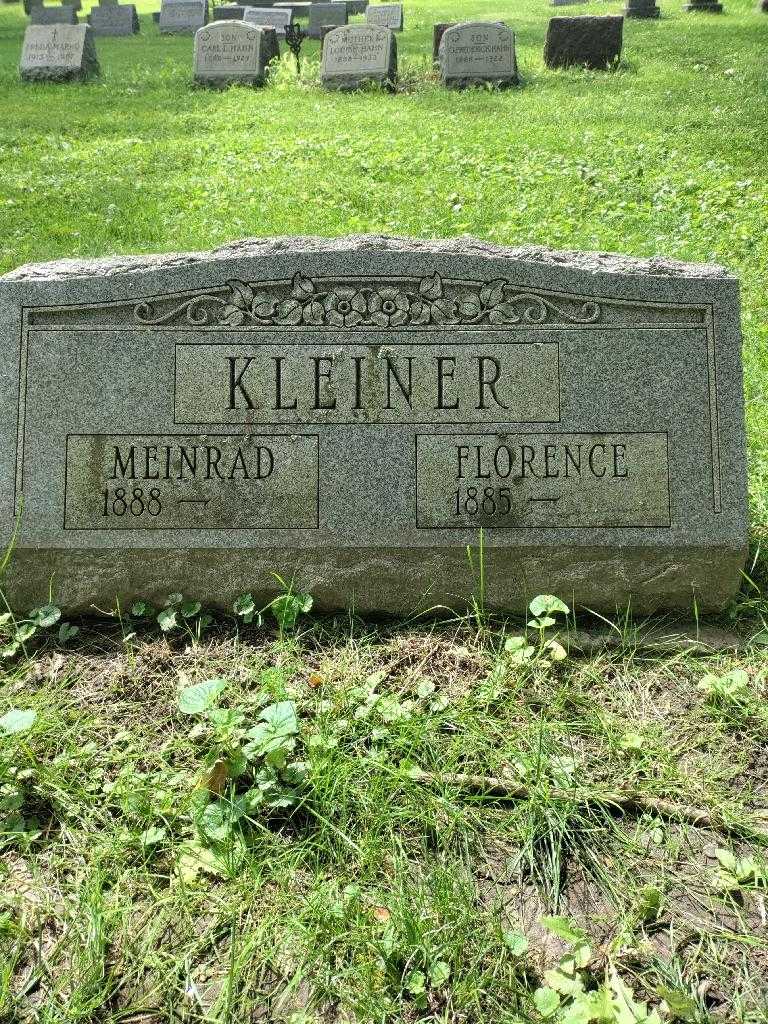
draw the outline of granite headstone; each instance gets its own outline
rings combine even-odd
[[[100,73],[92,29],[87,25],[59,25],[29,25],[25,32],[20,65],[20,76],[23,81],[50,81],[54,82],[83,81]]]
[[[87,17],[88,22],[92,28],[95,36],[129,36],[140,32],[140,24],[135,5],[129,4],[103,4],[92,8]]]
[[[499,23],[481,22],[469,22],[450,27],[443,33],[438,51],[441,79],[447,87],[462,88],[476,84],[489,83],[505,86],[519,84],[514,33],[506,26]]]
[[[403,5],[399,3],[381,4],[377,5],[369,4],[365,11],[366,23],[370,25],[376,25],[388,28],[393,31],[402,31],[403,27]]]
[[[261,85],[265,83],[268,62],[273,54],[268,53],[265,44],[265,32],[259,27],[242,22],[225,20],[211,23],[196,31],[194,45],[194,79],[197,84],[215,87],[222,87],[233,84]]]
[[[207,0],[162,0],[159,25],[161,34],[193,34],[208,22],[208,7]]]
[[[377,82],[390,88],[394,87],[397,77],[397,42],[393,33],[388,29],[377,26],[361,25],[349,25],[331,30],[324,40],[321,67],[321,82],[324,87],[335,90],[350,91],[357,89],[370,82]]]
[[[348,20],[346,5],[342,3],[332,2],[325,3],[312,3],[309,16],[309,38],[319,40],[321,36],[321,27],[326,26],[342,26],[347,24]]]
[[[78,20],[77,12],[74,7],[70,5],[61,5],[56,7],[37,5],[31,8],[29,25],[78,25]]]
[[[230,608],[237,595],[250,591],[260,605],[276,594],[275,572],[315,598],[315,608],[404,613],[441,606],[465,609],[478,587],[465,549],[483,538],[486,609],[520,610],[539,592],[613,615],[631,602],[633,612],[721,610],[739,589],[747,550],[745,449],[738,281],[719,267],[604,255],[493,247],[471,239],[431,242],[366,237],[334,240],[288,238],[237,243],[210,253],[63,262],[24,267],[0,278],[0,490],[3,545],[13,549],[1,586],[12,607],[25,612],[49,599],[67,610],[125,607],[138,598],[158,604],[172,591]]]
[[[691,2],[684,5],[683,9],[689,12],[718,13],[722,13],[724,9],[723,5],[715,0],[691,0]]]
[[[607,69],[615,65],[620,58],[622,49],[623,17],[614,15],[600,16],[556,17],[550,19],[545,42],[544,61],[548,68],[560,68],[579,66],[597,70]]]
[[[439,47],[442,36],[447,29],[459,23],[455,22],[450,22],[448,23],[436,23],[433,27],[433,63],[438,63],[439,55]]]
[[[286,30],[292,19],[292,12],[286,9],[246,7],[243,20],[248,23],[272,27],[279,38],[284,39]]]
[[[656,4],[655,0],[627,0],[623,13],[625,18],[652,19],[659,18],[661,13],[660,9]]]
[[[243,20],[245,12],[248,8],[244,6],[235,4],[225,4],[213,8],[213,19],[217,21],[228,20]]]

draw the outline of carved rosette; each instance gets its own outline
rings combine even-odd
[[[587,299],[549,296],[538,292],[522,290],[502,278],[485,283],[445,281],[438,273],[419,279],[394,279],[392,284],[356,279],[337,283],[317,282],[297,272],[291,281],[261,284],[228,279],[225,288],[200,291],[169,307],[143,302],[134,307],[134,317],[138,323],[150,326],[180,324],[195,326],[250,327],[331,327],[339,329],[369,328],[388,329],[450,325],[534,326],[547,324],[586,325],[598,322],[602,312],[600,303]]]

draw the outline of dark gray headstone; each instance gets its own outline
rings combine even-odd
[[[62,5],[55,7],[51,7],[40,5],[31,7],[30,18],[30,25],[78,25],[78,20],[77,13],[74,7],[70,5]]]
[[[508,27],[496,22],[469,22],[450,27],[443,33],[438,52],[441,79],[447,87],[462,88],[477,84],[488,83],[502,86],[519,84],[514,34]]]
[[[215,21],[228,20],[243,20],[244,14],[247,8],[241,5],[227,4],[213,8],[213,17]]]
[[[323,86],[330,89],[348,91],[358,89],[367,83],[374,82],[393,88],[397,78],[397,41],[392,31],[378,26],[360,25],[349,25],[331,30],[324,39],[321,67],[321,81]]]
[[[329,2],[327,3],[312,3],[309,14],[309,38],[319,40],[321,36],[321,27],[326,26],[339,26],[346,25],[348,20],[346,7],[344,3]]]
[[[547,67],[556,68],[579,66],[595,69],[605,69],[615,65],[621,56],[623,21],[622,16],[578,16],[574,17],[555,17],[550,19],[545,42],[544,59]]]
[[[719,610],[738,592],[747,551],[745,451],[738,282],[721,268],[601,255],[500,248],[467,239],[437,242],[371,238],[289,239],[240,242],[212,253],[62,262],[23,268],[0,279],[0,488],[3,549],[15,539],[1,586],[13,607],[25,611],[48,599],[67,609],[110,608],[140,598],[159,604],[174,590],[230,609],[234,597],[251,590],[260,607],[277,593],[273,572],[314,595],[316,608],[405,613],[441,605],[464,610],[477,592],[477,577],[465,554],[483,532],[486,609],[520,610],[539,592],[614,615],[631,601],[633,612]]]
[[[293,15],[294,20],[309,18],[312,5],[311,0],[276,0],[273,6],[279,8],[291,10]]]
[[[691,2],[684,5],[683,9],[689,12],[718,13],[722,13],[724,9],[722,4],[713,0],[691,0]]]
[[[388,28],[393,31],[403,31],[403,5],[400,3],[391,3],[389,4],[369,4],[365,11],[366,23],[370,25],[376,25]]]
[[[449,23],[438,23],[433,26],[433,63],[438,63],[439,47],[442,36],[447,29],[459,23],[455,22],[451,22]]]
[[[660,17],[661,12],[654,0],[628,0],[623,12],[625,18],[655,19]]]
[[[159,25],[161,34],[193,34],[208,22],[208,9],[207,0],[162,0]]]
[[[161,11],[152,12],[152,22],[159,25],[161,15]]]
[[[49,81],[54,82],[83,81],[100,73],[94,41],[93,31],[89,25],[56,25],[31,25],[26,28],[20,64],[20,76],[23,81]]]
[[[135,5],[129,4],[103,4],[93,8],[87,17],[95,36],[129,36],[140,32],[140,24]]]
[[[266,79],[268,61],[273,54],[265,44],[266,30],[242,22],[225,20],[211,23],[196,31],[194,46],[194,79],[197,84],[221,88],[232,84],[263,85]],[[275,31],[269,30],[273,37]]]

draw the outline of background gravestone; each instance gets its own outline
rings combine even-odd
[[[438,53],[442,81],[447,87],[460,88],[483,83],[502,85],[519,85],[514,33],[507,27],[498,23],[478,22],[469,22],[450,27],[443,33]]]
[[[550,68],[562,68],[576,65],[591,69],[602,70],[612,66],[621,58],[623,18],[619,16],[579,16],[575,17],[557,17],[550,19],[547,31],[544,53],[545,65]]]
[[[53,582],[53,602],[66,609],[110,608],[140,598],[158,605],[173,590],[230,608],[235,597],[249,590],[260,607],[274,595],[274,571],[314,596],[315,607],[408,613],[435,605],[466,609],[478,583],[465,551],[484,529],[485,607],[517,611],[540,592],[613,615],[630,601],[634,615],[661,609],[721,609],[738,590],[747,551],[747,506],[738,282],[721,268],[606,255],[492,247],[475,240],[428,242],[367,237],[352,239],[277,239],[234,244],[211,253],[61,262],[24,268],[0,278],[0,497],[6,510],[0,543],[10,543],[23,496],[23,512],[2,587],[12,607],[34,608]]]
[[[369,0],[332,0],[332,2],[338,2],[345,3],[347,10],[348,16],[364,14],[369,4]]]
[[[286,29],[291,22],[293,16],[291,11],[286,9],[246,7],[243,18],[245,22],[257,25],[268,26],[274,29],[278,37],[284,40]]]
[[[228,20],[243,20],[245,12],[248,8],[241,5],[231,4],[227,4],[213,8],[213,18],[215,21]]]
[[[690,12],[723,13],[723,5],[715,0],[691,0],[691,2],[684,5],[683,9]]]
[[[92,8],[87,17],[88,22],[93,30],[95,36],[129,36],[140,32],[140,24],[135,5],[129,4],[104,4]]]
[[[433,27],[433,63],[438,63],[439,55],[439,47],[442,36],[447,29],[459,23],[457,22],[451,22],[449,23],[436,23]]]
[[[402,31],[403,27],[403,5],[398,3],[396,4],[385,4],[377,5],[369,4],[365,11],[366,23],[370,25],[376,25],[388,28],[393,31]]]
[[[334,29],[326,35],[323,44],[321,67],[321,81],[323,86],[330,89],[345,91],[355,90],[370,82],[377,82],[393,89],[397,78],[397,43],[394,34],[388,29],[377,26],[363,25],[350,25]]]
[[[20,64],[20,76],[23,81],[50,81],[54,82],[83,81],[100,73],[92,29],[87,25],[31,25],[26,28]]]
[[[268,61],[274,54],[271,46],[265,44],[266,32],[260,28],[243,22],[225,20],[211,23],[196,32],[194,46],[194,81],[199,84],[214,87],[224,87],[231,84],[263,85],[266,79]]]
[[[661,12],[654,0],[628,0],[624,9],[624,17],[633,18],[649,18],[654,19],[660,17]]]
[[[68,25],[74,25],[78,24],[78,18],[75,8],[69,5],[63,5],[56,7],[49,7],[41,5],[31,7],[30,18],[30,25],[51,25],[55,24]]]
[[[164,34],[192,34],[208,22],[208,7],[207,0],[162,0],[159,24],[160,32]]]
[[[327,3],[312,3],[309,14],[309,38],[320,40],[321,36],[321,27],[330,25],[339,26],[347,24],[348,19],[346,5],[342,3],[329,2]]]

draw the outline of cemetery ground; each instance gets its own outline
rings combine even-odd
[[[53,611],[4,668],[0,685],[0,1020],[111,1022],[384,1021],[499,1022],[558,1020],[768,1021],[767,859],[768,793],[766,670],[768,475],[768,348],[765,17],[744,0],[728,0],[722,17],[693,16],[666,2],[660,22],[626,22],[623,64],[612,74],[544,71],[541,55],[547,18],[558,10],[532,2],[413,3],[399,41],[401,91],[338,95],[319,89],[318,43],[306,42],[301,82],[287,57],[266,89],[193,90],[190,37],[160,37],[142,0],[140,37],[96,40],[103,78],[87,86],[20,85],[17,69],[24,24],[20,5],[0,5],[0,273],[30,260],[209,248],[246,235],[384,233],[443,238],[467,233],[499,243],[602,250],[723,263],[742,278],[752,547],[743,593],[721,619],[701,625],[701,645],[645,643],[645,625],[619,614],[612,623],[554,612],[544,630],[487,616],[479,581],[475,613],[462,619],[379,623],[312,617],[286,598],[250,625],[234,615],[207,625],[192,602],[165,633],[145,608],[82,622],[70,638]],[[431,66],[431,24],[456,17],[502,18],[515,27],[522,89],[455,94],[441,89]],[[604,1002],[599,1018],[576,1015],[582,986]],[[620,5],[591,3],[578,13],[616,13]],[[585,643],[584,628],[601,629],[610,643]]]

